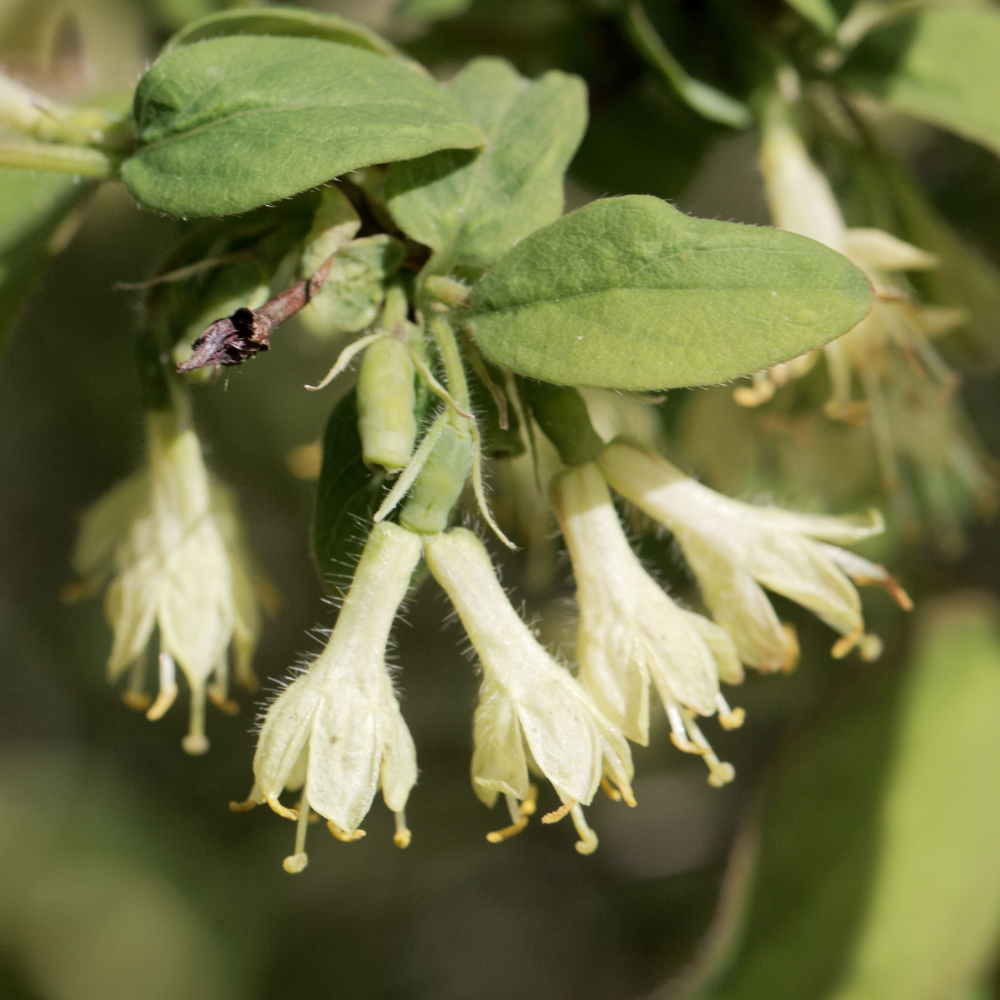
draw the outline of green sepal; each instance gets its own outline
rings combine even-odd
[[[434,534],[444,531],[448,527],[452,511],[462,493],[472,465],[472,441],[465,418],[453,416],[446,424],[427,461],[416,480],[399,517],[399,524],[417,533]]]

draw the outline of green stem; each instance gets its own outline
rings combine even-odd
[[[0,167],[64,173],[90,178],[107,179],[117,177],[118,164],[104,154],[93,148],[29,142],[0,142]]]
[[[462,409],[468,411],[470,404],[469,389],[463,361],[455,333],[449,322],[443,317],[433,313],[428,316],[428,328],[438,347],[444,369],[448,391]]]

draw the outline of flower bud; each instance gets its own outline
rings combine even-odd
[[[362,444],[363,460],[367,466],[393,472],[403,469],[411,459],[416,435],[414,368],[407,346],[401,341],[390,336],[374,341],[366,350],[360,368],[357,387],[358,426]]]

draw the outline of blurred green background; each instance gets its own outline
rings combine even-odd
[[[992,594],[1000,583],[1000,543],[994,526],[973,521],[959,556],[908,541],[879,551],[918,601],[909,620],[881,593],[865,593],[866,610],[887,651],[875,665],[829,660],[827,631],[783,602],[779,610],[801,629],[803,664],[790,677],[753,677],[729,699],[749,712],[743,730],[711,737],[739,779],[721,791],[707,786],[702,764],[672,750],[662,727],[636,756],[636,811],[601,799],[588,814],[602,841],[594,857],[578,857],[568,825],[538,826],[498,847],[483,838],[503,820],[483,809],[469,788],[471,713],[478,684],[440,594],[425,587],[397,634],[404,713],[417,745],[421,776],[407,812],[415,840],[406,852],[392,847],[391,817],[377,801],[362,842],[345,846],[314,829],[307,872],[290,878],[279,864],[291,848],[292,828],[264,810],[233,816],[225,806],[249,790],[253,710],[211,720],[212,751],[199,759],[180,753],[185,714],[179,707],[155,725],[126,710],[103,676],[110,637],[97,601],[69,607],[60,601],[79,514],[141,459],[141,414],[132,357],[139,299],[113,285],[150,276],[170,246],[177,224],[135,208],[121,188],[99,191],[77,235],[34,290],[0,363],[0,997],[4,1000],[266,1000],[308,995],[351,998],[627,998],[643,996],[972,1000],[998,996],[993,967],[1000,930],[1000,637]],[[372,24],[444,75],[474,54],[501,53],[531,75],[553,66],[584,74],[592,96],[592,128],[571,173],[570,205],[607,193],[654,193],[705,217],[767,222],[752,138],[702,124],[651,78],[625,42],[612,0],[411,0],[397,17],[388,3],[355,0],[326,7]],[[289,452],[318,438],[334,396],[301,391],[333,362],[337,346],[290,327],[270,355],[197,392],[198,421],[211,466],[238,494],[254,551],[283,598],[255,661],[260,675],[276,679],[319,644],[307,631],[333,622],[307,554],[313,488],[289,472]],[[100,94],[120,101],[172,28],[211,9],[206,0],[4,0],[0,5],[0,63],[56,95]],[[1000,264],[1000,162],[961,140],[910,125],[892,135],[932,200],[979,250]],[[672,392],[663,410],[672,450],[697,456],[691,413],[743,462],[752,446],[732,430],[728,388]],[[995,374],[980,369],[966,376],[962,394],[989,452],[1000,455],[1000,402]],[[563,564],[550,588],[517,594],[557,639],[571,586]],[[666,544],[650,543],[645,552],[684,587]],[[844,477],[842,440],[812,462]],[[508,584],[523,570],[524,555],[508,558]],[[789,496],[810,494],[807,479],[784,484]],[[711,63],[711,38],[689,41]]]

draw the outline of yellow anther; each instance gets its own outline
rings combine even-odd
[[[737,707],[728,712],[719,712],[719,721],[722,727],[727,730],[733,730],[739,728],[744,724],[745,718],[745,711],[742,707]]]
[[[598,839],[596,834],[586,822],[582,809],[579,804],[574,804],[571,810],[573,822],[580,839],[575,845],[577,852],[583,855],[590,855],[597,849]]]
[[[528,817],[522,816],[518,821],[502,829],[490,832],[486,834],[487,841],[493,844],[499,843],[516,835],[526,828],[528,824]]]
[[[622,795],[611,783],[606,776],[602,776],[600,787],[609,798],[615,802],[620,802],[622,799]]]
[[[562,804],[562,806],[555,810],[542,816],[541,821],[544,824],[553,824],[558,822],[571,812],[575,805],[573,801]]]
[[[286,819],[297,821],[299,817],[298,811],[283,806],[275,795],[269,795],[265,800],[268,806],[276,813]]]
[[[146,713],[147,719],[151,721],[157,721],[165,714],[175,701],[178,693],[178,689],[176,685],[167,688],[161,687],[155,700]]]
[[[210,685],[207,689],[207,694],[210,701],[220,710],[228,715],[236,715],[239,711],[239,704],[233,700],[228,698],[222,690],[214,685]]]
[[[135,711],[145,711],[149,706],[152,699],[148,693],[128,691],[122,695],[122,702],[129,708]]]
[[[537,802],[538,790],[536,785],[532,783],[529,786],[527,796],[519,805],[518,810],[520,815],[524,817],[529,817],[535,814],[537,807]]]
[[[333,836],[340,841],[346,843],[354,842],[359,840],[366,836],[365,830],[358,829],[350,833],[344,832],[331,820],[327,824],[328,829]]]
[[[675,732],[671,732],[671,741],[675,747],[684,752],[702,756],[706,756],[711,752],[709,748],[700,746],[691,741],[680,736]]]
[[[843,658],[856,647],[861,640],[863,635],[863,626],[859,624],[835,643],[831,650],[831,654],[834,659],[839,659]]]

